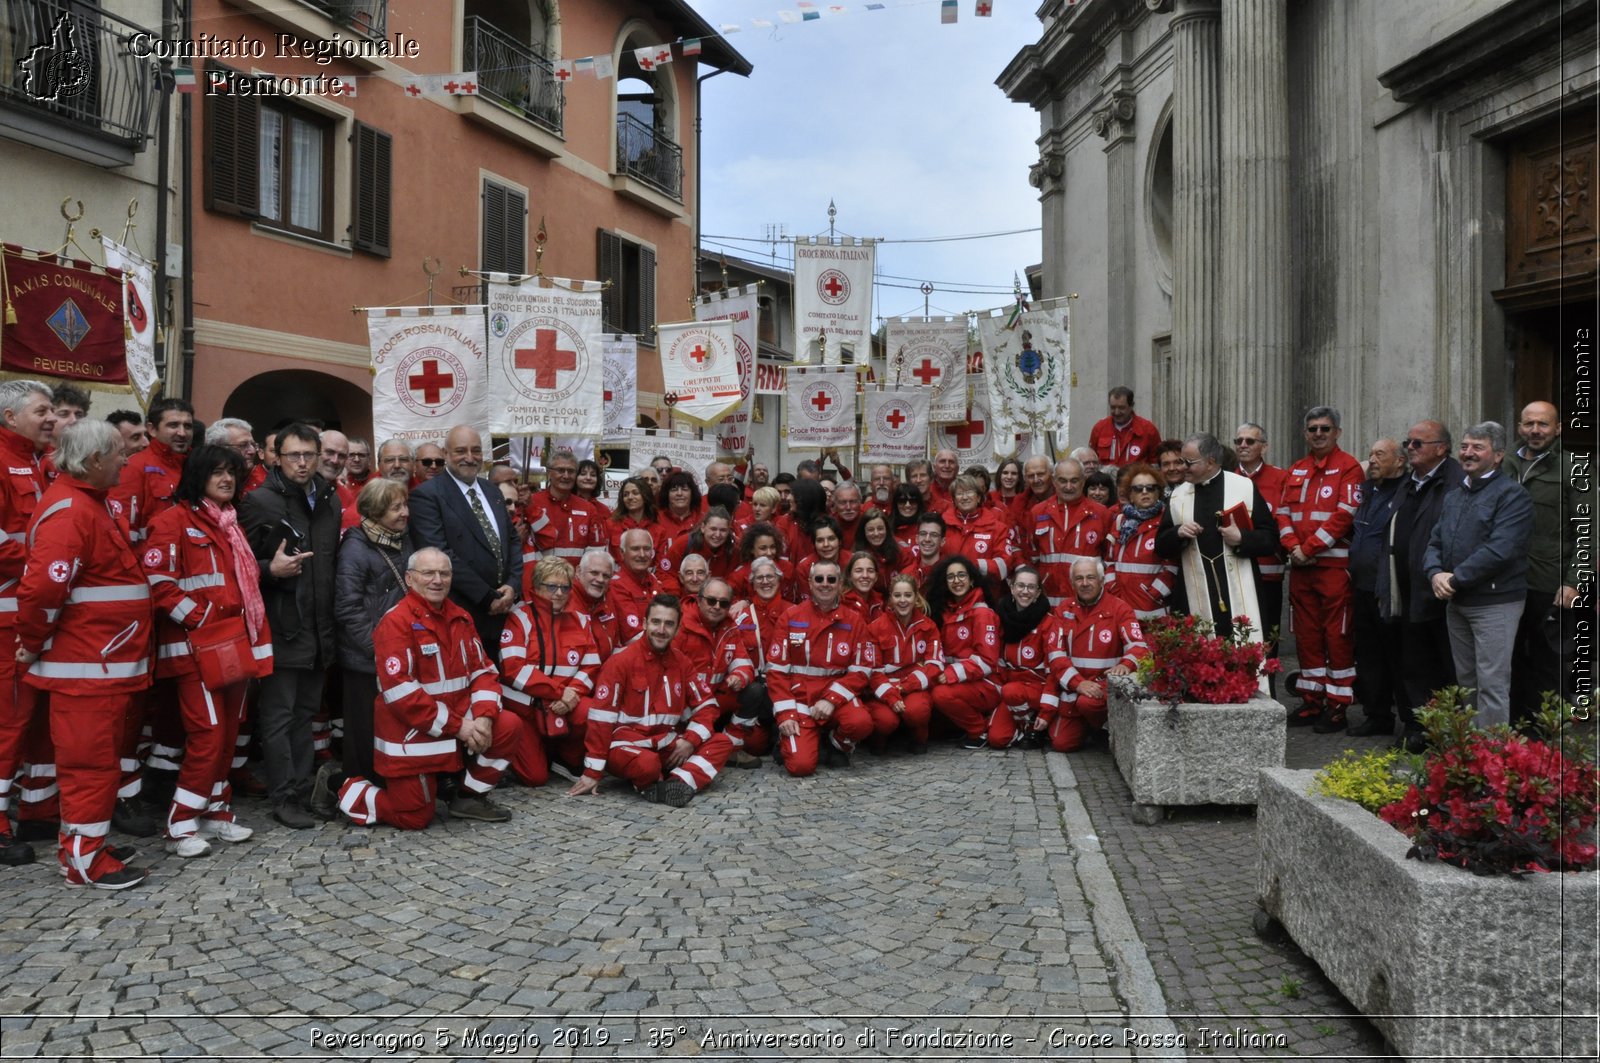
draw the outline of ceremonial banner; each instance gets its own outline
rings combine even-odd
[[[750,429],[756,394],[755,369],[759,315],[756,284],[703,297],[696,302],[696,320],[707,321],[727,319],[733,323],[734,344],[738,360],[741,401],[718,425],[717,442],[723,452],[736,455],[743,454],[750,444]]]
[[[97,387],[126,387],[128,383],[122,273],[5,243],[3,263],[5,324],[0,325],[0,374],[33,378],[41,376],[84,382]]]
[[[1060,438],[1067,438],[1071,382],[1069,310],[1064,300],[1059,309],[998,313],[979,317],[980,335],[985,354],[984,367],[996,440],[1010,440],[1019,432],[1042,442],[1047,431],[1056,431]],[[995,450],[1008,457],[1011,448],[997,445]]]
[[[790,449],[850,446],[855,442],[856,384],[854,367],[837,368],[792,368],[789,373],[790,388],[786,393],[786,425],[787,443]]]
[[[637,421],[637,339],[630,335],[619,335],[601,342],[604,359],[604,418],[603,445],[627,445]]]
[[[460,424],[481,428],[487,424],[487,352],[482,306],[368,308],[369,343],[374,373],[372,388],[374,439],[402,438],[414,444],[426,442],[441,443],[451,428]]]
[[[711,425],[741,404],[739,361],[734,342],[734,327],[731,320],[719,321],[666,324],[658,326],[657,336],[663,375],[663,396],[677,416],[699,425]]]
[[[893,389],[866,389],[864,400],[862,454],[873,462],[897,464],[925,458],[930,390],[919,386]]]
[[[964,421],[936,427],[933,432],[933,445],[935,449],[951,449],[956,451],[961,468],[976,464],[987,466],[992,463],[991,441],[994,437],[990,414],[988,395],[982,374],[970,374],[972,396]]]
[[[891,318],[887,323],[887,387],[923,387],[931,389],[930,418],[934,424],[965,420],[966,412],[966,362],[968,335],[966,318]]]
[[[510,283],[504,274],[491,274],[488,282],[489,358],[488,424],[493,433],[507,435],[600,436],[604,430],[604,369],[600,282],[534,278],[519,284]]]
[[[129,381],[141,407],[148,407],[158,383],[155,355],[154,276],[155,265],[109,237],[101,235],[107,268],[123,272],[123,309],[125,325],[124,353]]]
[[[667,457],[674,466],[690,473],[704,493],[706,486],[704,479],[706,467],[718,456],[715,441],[654,434],[654,430],[636,429],[632,434],[629,463],[630,475],[636,475],[649,467],[653,458],[658,455]]]
[[[875,243],[868,241],[836,243],[796,239],[795,244],[795,277],[796,363],[811,362],[810,345],[826,333],[824,364],[839,365],[842,346],[852,346],[857,353],[857,361],[865,361],[870,348],[873,281],[875,266]]]

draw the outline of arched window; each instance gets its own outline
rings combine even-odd
[[[642,69],[635,50],[656,43],[631,36],[626,38],[617,65],[616,123],[617,127],[616,172],[641,181],[678,200],[682,194],[682,152],[676,137],[677,118],[674,85],[670,67]]]

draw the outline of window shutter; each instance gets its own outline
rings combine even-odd
[[[622,261],[622,241],[617,235],[601,229],[598,234],[598,271],[601,282],[611,282],[602,292],[602,325],[605,332],[616,333],[627,331],[622,324],[620,309],[623,304],[622,279],[621,275]]]
[[[486,180],[483,187],[483,270],[518,275],[526,273],[526,244],[525,231],[526,197],[522,194]]]
[[[654,329],[656,322],[656,257],[654,251],[640,246],[639,251],[639,274],[638,278],[639,290],[638,301],[639,311],[638,334],[642,342],[652,346],[656,344]]]
[[[253,218],[259,214],[260,177],[259,138],[260,134],[259,105],[253,96],[226,93],[214,95],[203,95],[203,136],[205,141],[204,194],[206,209]],[[220,64],[210,63],[207,69],[230,70]]]
[[[507,272],[520,275],[526,273],[526,225],[527,203],[525,194],[505,188],[506,218],[505,233]]]
[[[391,254],[391,220],[392,136],[364,123],[355,122],[353,139],[353,208],[352,247],[385,257]]]

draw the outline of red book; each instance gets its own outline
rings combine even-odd
[[[1238,503],[1219,514],[1219,527],[1237,526],[1242,531],[1253,531],[1254,527],[1249,507],[1243,503]]]

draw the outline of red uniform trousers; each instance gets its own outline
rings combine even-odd
[[[986,732],[990,715],[1001,703],[1001,689],[987,678],[954,683],[938,683],[931,688],[932,707],[970,738],[982,737]]]
[[[58,859],[67,870],[68,885],[80,885],[121,869],[124,865],[103,848],[116,800],[119,777],[119,751],[129,701],[138,695],[131,693],[76,695],[54,690],[49,695],[50,728],[55,747],[60,793],[61,818]]]
[[[197,675],[178,678],[174,683],[187,737],[172,803],[169,810],[166,831],[169,838],[181,838],[196,833],[199,819],[232,821],[230,771],[239,727],[244,715],[248,680],[239,682],[215,692],[208,690]]]
[[[535,721],[522,715],[522,707],[507,699],[501,713],[512,712],[522,720],[519,735],[515,746],[509,755],[509,768],[516,779],[529,786],[542,786],[549,780],[549,762],[553,758],[573,771],[581,771],[588,707],[587,701],[580,701],[577,707],[565,716],[565,729],[559,734],[549,734],[550,721]],[[545,715],[547,710],[536,708],[532,712]]]
[[[385,776],[386,784],[380,787],[361,777],[348,778],[339,790],[339,806],[353,822],[363,825],[384,823],[406,830],[424,829],[433,821],[437,787],[430,773],[410,776]],[[490,745],[483,753],[468,757],[462,788],[472,794],[485,795],[494,788],[509,765],[509,758],[518,744],[524,724],[514,713],[502,711],[493,716],[493,735]]]
[[[847,753],[853,751],[856,744],[870,736],[874,730],[873,718],[858,699],[853,699],[834,709],[826,721],[820,723],[808,713],[801,713],[796,717],[800,730],[793,736],[779,736],[784,766],[791,776],[804,777],[814,774],[818,765],[820,743],[825,733],[834,748]]]
[[[13,655],[0,654],[0,706],[0,818],[10,809],[14,782],[20,769],[23,777],[16,784],[16,815],[19,822],[55,822],[59,817],[59,803],[54,750],[51,740],[47,695],[21,681]],[[8,831],[9,827],[0,822],[0,831]]]
[[[607,754],[606,772],[626,780],[637,790],[643,790],[669,775],[686,783],[698,793],[710,785],[725,765],[734,748],[732,741],[723,733],[717,733],[703,743],[677,768],[666,770],[663,754],[671,749],[681,733],[676,732],[661,738],[667,743],[663,749],[650,748],[646,745],[613,745]]]
[[[924,745],[927,741],[933,705],[931,694],[926,691],[914,691],[903,695],[904,709],[903,714],[896,713],[888,704],[875,698],[863,699],[863,703],[872,719],[874,737],[886,738],[903,725],[908,731],[913,742]]]
[[[1071,752],[1081,747],[1090,728],[1104,728],[1107,716],[1106,702],[1104,698],[1090,698],[1083,695],[1063,694],[1061,704],[1048,728],[1048,732],[1051,748],[1058,752]],[[1104,683],[1103,678],[1096,681]]]
[[[1047,700],[1054,704],[1053,681],[1044,677],[1018,672],[1006,680],[1002,686],[1000,704],[990,715],[988,730],[988,742],[992,748],[1005,748],[1015,743],[1028,729],[1035,709]]]
[[[1289,580],[1291,618],[1300,666],[1300,691],[1307,702],[1345,707],[1352,703],[1355,672],[1354,642],[1351,632],[1351,583],[1348,569],[1341,567],[1308,566],[1292,568]]]

